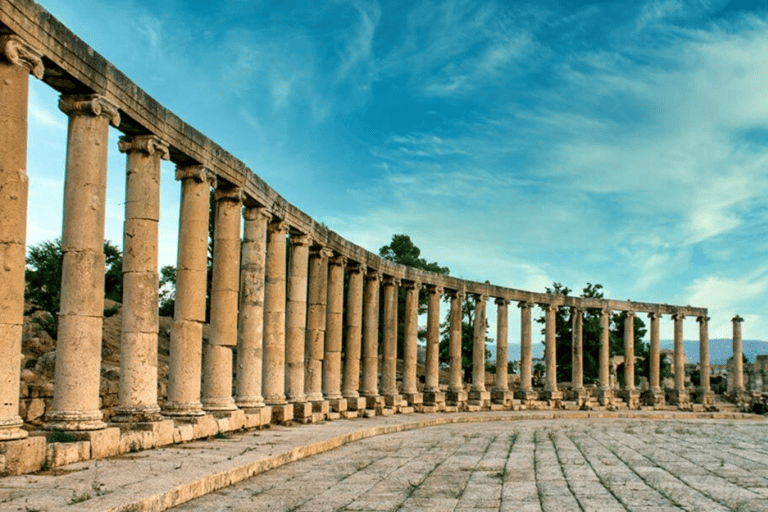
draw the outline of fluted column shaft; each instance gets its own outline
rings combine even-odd
[[[403,394],[409,395],[418,393],[417,386],[417,349],[419,292],[421,285],[419,282],[404,282],[403,287],[407,290],[404,316],[403,373]]]
[[[235,404],[241,408],[255,408],[265,406],[262,394],[264,302],[267,226],[271,215],[266,208],[247,206],[243,212],[244,227],[241,254],[240,293],[237,356],[236,389]]]
[[[526,392],[532,391],[532,356],[531,323],[531,312],[532,304],[527,302],[519,302],[518,306],[521,312],[521,348],[520,371],[520,385],[521,391]]]
[[[508,307],[509,301],[506,299],[498,298],[494,301],[497,306],[497,332],[496,341],[497,345],[496,362],[496,376],[495,389],[499,391],[509,391],[508,380]]]
[[[286,403],[285,396],[285,317],[286,295],[286,237],[288,226],[284,221],[276,220],[268,224],[264,308],[264,329],[262,386],[265,404],[270,405],[282,405]]]
[[[464,295],[461,291],[450,290],[448,293],[451,298],[450,309],[449,340],[449,385],[448,390],[452,392],[460,392],[464,390],[463,381],[462,354],[462,302]]]
[[[682,314],[678,313],[673,315],[674,325],[674,354],[675,390],[679,393],[685,393],[685,370],[684,365],[685,359],[683,337],[683,323],[685,316]]]
[[[472,379],[471,390],[481,392],[486,391],[485,384],[485,330],[486,326],[485,315],[485,310],[487,297],[483,295],[475,294],[475,318],[473,334],[473,354]]]
[[[556,315],[558,307],[551,304],[544,305],[545,315],[545,352],[546,372],[545,391],[554,392],[558,390],[557,385],[557,379],[556,368],[557,364],[556,345]]]
[[[211,294],[210,330],[208,343],[204,347],[204,357],[202,397],[203,409],[207,411],[230,411],[237,409],[232,394],[232,369],[233,360],[232,347],[237,346],[238,332],[238,304],[239,300],[241,208],[244,198],[243,191],[238,188],[226,189],[218,188],[214,194],[216,205],[214,224],[214,245],[213,250]]]
[[[635,390],[634,365],[635,361],[634,352],[634,320],[635,314],[631,311],[627,311],[624,324],[624,349],[625,353],[624,368],[624,375],[625,379],[624,388],[626,390]]]
[[[391,396],[397,395],[398,391],[396,377],[398,309],[397,305],[398,287],[400,283],[399,279],[389,276],[385,276],[384,279],[383,332],[381,392],[382,395]]]
[[[650,319],[650,375],[649,384],[652,391],[659,392],[661,391],[660,384],[660,351],[659,328],[660,313],[652,312],[647,315]]]
[[[20,428],[24,423],[19,415],[19,394],[21,363],[21,347],[24,303],[26,224],[28,189],[28,179],[26,170],[29,73],[41,79],[44,71],[40,53],[16,36],[0,36],[0,142],[0,228],[0,441],[27,437],[27,432]]]
[[[127,171],[123,255],[123,299],[120,359],[121,366],[118,404],[113,421],[156,421],[160,419],[160,409],[157,404],[157,352],[159,321],[158,308],[158,228],[160,212],[160,160],[169,158],[168,145],[153,135],[141,135],[130,137],[122,137],[119,144],[120,151],[127,154]]]
[[[600,390],[604,391],[610,389],[610,375],[609,370],[610,348],[610,332],[609,328],[610,324],[610,310],[604,308],[601,312],[600,322],[601,326],[599,363],[599,380]]]
[[[343,330],[344,288],[344,268],[346,264],[346,259],[340,256],[335,256],[329,260],[327,312],[325,350],[323,365],[323,392],[327,400],[334,400],[341,399],[341,354]]]
[[[427,338],[426,355],[426,370],[424,391],[433,393],[439,391],[439,345],[440,311],[440,301],[443,288],[436,286],[430,286],[427,288],[428,298]]]
[[[103,249],[109,124],[119,125],[119,114],[116,106],[99,95],[61,96],[59,107],[69,116],[62,244],[63,262],[53,405],[46,428],[69,430],[91,430],[103,428],[102,415],[99,409],[99,398],[105,263]]]
[[[378,397],[378,341],[379,319],[379,302],[381,274],[375,271],[368,271],[365,278],[363,325],[362,366],[362,382],[361,395],[368,397]]]
[[[290,238],[291,248],[289,270],[287,285],[286,326],[286,398],[288,402],[305,402],[304,361],[306,330],[308,279],[308,260],[310,239],[305,235],[292,234]]]
[[[209,214],[209,190],[216,182],[216,176],[205,167],[196,165],[176,169],[176,179],[182,182],[177,257],[176,291],[174,309],[174,321],[171,333],[168,385],[168,398],[163,406],[163,414],[171,416],[195,416],[203,414],[200,400],[202,367],[202,335],[206,312],[207,265]]]
[[[347,301],[347,331],[345,351],[343,389],[342,394],[344,398],[359,398],[360,366],[362,334],[363,296],[364,281],[363,268],[358,264],[348,266],[349,279]]]
[[[744,319],[737,315],[732,319],[733,331],[732,347],[733,349],[734,376],[733,382],[735,390],[740,393],[745,391],[744,382],[743,351],[742,346],[742,328],[741,324]]]
[[[705,316],[701,316],[697,318],[699,325],[699,350],[700,372],[700,389],[702,394],[710,392],[710,355],[709,346],[708,323],[709,318]]]
[[[580,308],[571,308],[572,318],[572,390],[579,391],[583,390],[583,316],[584,310]]]
[[[307,400],[313,402],[323,401],[322,386],[323,365],[326,331],[328,288],[328,258],[333,254],[329,249],[317,248],[311,252],[309,260],[309,275],[308,298],[307,325],[305,342],[306,360],[306,370],[305,391]]]

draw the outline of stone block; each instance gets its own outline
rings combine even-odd
[[[490,402],[490,392],[486,391],[470,390],[468,394],[467,404],[476,405],[484,406]]]
[[[119,453],[120,443],[120,428],[116,427],[112,427],[104,429],[80,433],[76,434],[79,440],[90,442],[90,458],[99,459],[115,455]]]
[[[342,418],[347,419],[351,419],[358,418],[360,415],[360,411],[356,410],[348,410],[340,412]]]
[[[383,416],[391,416],[395,414],[395,410],[392,408],[382,408],[380,411],[380,415]]]
[[[320,423],[324,422],[328,415],[327,413],[321,413],[317,412],[319,413],[312,413],[311,423]]]
[[[260,416],[260,425],[263,426],[271,424],[272,414],[272,406],[264,406],[259,410]]]
[[[324,400],[322,401],[309,402],[312,404],[312,413],[319,413],[325,415],[327,415],[329,411],[329,402]]]
[[[188,442],[194,439],[195,430],[193,424],[179,424],[174,427],[174,443]]]
[[[215,435],[218,431],[218,426],[216,421],[213,416],[207,414],[196,417],[190,421],[194,427],[194,438],[197,439],[204,438]]]
[[[342,398],[340,399],[332,399],[328,401],[330,410],[334,412],[342,412],[347,410],[347,400]]]
[[[90,459],[90,451],[91,447],[89,441],[77,441],[69,443],[48,443],[46,450],[46,459],[48,466],[52,468],[74,463]]]
[[[292,404],[293,406],[293,417],[298,420],[308,422],[312,417],[313,410],[313,406],[311,402],[296,402]]]
[[[360,411],[366,409],[367,401],[365,397],[351,397],[346,398],[347,402],[347,409],[350,410]]]
[[[365,397],[366,399],[366,409],[382,409],[385,405],[384,397],[377,395],[374,396],[369,396]]]
[[[327,419],[331,421],[340,419],[341,417],[341,413],[337,412],[329,412],[327,416]]]
[[[363,417],[368,418],[372,418],[376,417],[376,409],[364,409],[363,412]]]
[[[420,406],[424,401],[422,393],[408,393],[404,395],[404,399],[407,401],[408,405],[413,407]]]
[[[34,398],[29,400],[26,409],[26,421],[33,422],[43,417],[45,413],[45,403],[44,399],[40,398]]]
[[[444,404],[446,399],[445,398],[445,393],[441,392],[425,392],[423,395],[423,400],[425,405],[431,405]]]
[[[218,433],[228,432],[232,430],[230,426],[230,417],[217,417],[215,420],[217,425],[217,429]]]
[[[613,401],[613,391],[610,389],[599,389],[597,393],[598,400],[601,406],[608,406],[612,405]]]
[[[46,438],[41,435],[33,435],[26,438],[16,440],[0,441],[0,454],[4,460],[2,467],[2,475],[17,475],[39,471],[45,463],[47,455],[46,446]]]
[[[396,408],[402,406],[403,397],[398,394],[394,395],[387,395],[383,396],[385,405],[388,408]]]
[[[454,413],[459,412],[459,407],[454,405],[445,405],[443,410],[447,413]]]
[[[145,448],[145,444],[150,433],[137,431],[129,431],[127,432],[123,432],[120,437],[119,450],[120,453],[138,452]]]
[[[495,389],[491,391],[491,401],[495,404],[507,405],[511,405],[513,398],[513,392],[509,390]]]
[[[261,426],[261,414],[256,409],[252,409],[245,412],[245,421],[244,428],[249,429],[257,428]]]
[[[466,391],[452,391],[450,390],[446,392],[446,403],[450,405],[457,406],[458,404],[462,404],[467,401],[468,395]]]
[[[419,412],[426,413],[435,413],[438,411],[438,407],[435,405],[422,405],[421,407],[421,411]]]
[[[492,403],[487,407],[492,411],[501,411],[506,410],[506,406],[503,404]]]
[[[617,394],[626,404],[628,408],[634,410],[639,409],[640,405],[640,390],[620,390]]]
[[[293,418],[293,404],[284,404],[282,405],[272,405],[272,412],[271,423],[281,424],[285,424],[290,422]]]
[[[482,410],[482,406],[480,405],[468,403],[464,406],[464,411],[469,412],[478,412]]]

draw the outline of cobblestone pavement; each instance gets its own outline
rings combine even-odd
[[[761,422],[715,421],[675,421],[582,419],[447,425],[365,439],[316,456],[282,466],[174,509],[204,511],[247,510],[302,511],[371,511],[375,510],[464,511],[640,511],[768,511],[768,425]]]

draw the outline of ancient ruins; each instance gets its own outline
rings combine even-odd
[[[336,235],[284,199],[241,162],[163,107],[38,5],[28,0],[0,0],[0,369],[0,445],[5,473],[32,472],[50,466],[169,444],[274,422],[317,422],[340,418],[441,411],[515,410],[526,407],[579,407],[594,398],[597,407],[694,407],[684,379],[683,328],[698,328],[702,380],[694,395],[701,406],[711,406],[707,308],[551,295],[453,278],[394,264]],[[28,434],[19,415],[20,359],[24,290],[27,194],[27,95],[30,74],[61,93],[59,107],[68,124],[62,246],[64,255],[59,335],[57,342],[53,404],[42,431]],[[104,296],[104,230],[107,151],[125,153],[126,177],[123,314],[118,407],[107,424],[100,409],[100,369]],[[157,397],[159,172],[161,159],[173,161],[182,196],[179,220],[177,297],[171,339],[167,396]],[[496,305],[498,360],[507,361],[509,304],[521,314],[520,389],[509,388],[506,364],[498,365],[494,388],[485,389],[485,318],[489,304]],[[586,309],[600,310],[603,327],[598,388],[583,385],[581,315]],[[572,381],[566,390],[556,380],[555,315],[559,307],[575,310]],[[633,376],[633,319],[637,314],[650,317],[651,372],[649,393],[642,398]],[[626,380],[616,394],[609,384],[609,314],[626,311]],[[531,388],[531,311],[537,305],[546,311],[546,378],[542,393]],[[470,295],[477,305],[472,384],[461,382],[461,299]],[[674,322],[674,389],[663,390],[659,378],[659,332],[661,320]],[[215,190],[216,207],[210,333],[204,343],[209,205],[210,189]],[[418,294],[429,296],[425,375],[417,375]],[[439,327],[442,297],[450,297],[450,361],[438,361]],[[406,289],[404,354],[397,354],[397,288]],[[741,350],[741,318],[734,318],[735,388],[744,390]],[[52,431],[72,432],[80,443],[50,443],[45,434]],[[107,147],[109,125],[123,132],[118,148]],[[439,380],[440,363],[447,364],[450,377],[446,387]],[[399,388],[397,359],[404,361]]]

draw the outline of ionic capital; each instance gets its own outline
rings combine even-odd
[[[122,153],[137,152],[143,152],[151,156],[157,151],[161,159],[165,160],[169,160],[169,148],[168,144],[155,135],[142,135],[128,136],[124,135],[120,137],[118,144],[119,151]]]
[[[604,308],[600,310],[600,312],[601,316],[608,317],[610,317],[610,315],[612,311],[610,308]]]
[[[654,311],[647,313],[648,318],[649,318],[652,320],[661,318],[661,313]]]
[[[364,268],[359,262],[355,261],[348,260],[346,264],[346,270],[350,273],[359,273],[363,272]]]
[[[69,116],[75,115],[102,116],[108,117],[111,123],[114,127],[118,127],[120,123],[120,114],[117,106],[103,96],[98,94],[92,94],[88,95],[61,95],[59,102],[59,109]]]
[[[347,263],[347,259],[346,257],[342,255],[335,254],[329,258],[329,264],[331,265],[345,267]]]
[[[0,37],[0,54],[13,64],[27,68],[37,79],[42,79],[44,74],[44,66],[42,62],[42,53],[38,51],[29,45],[22,39],[15,35],[5,35]]]
[[[744,319],[737,314],[732,320],[732,322],[736,323],[740,323],[744,321]]]
[[[373,269],[368,269],[366,273],[365,278],[366,280],[372,282],[377,281],[381,282],[383,277],[382,273],[377,270]]]
[[[635,312],[630,310],[631,311],[625,311],[625,314],[626,318],[630,318],[630,317],[634,318],[636,315],[636,313]]]
[[[310,248],[310,258],[321,259],[328,259],[333,256],[333,251],[329,249],[322,246],[315,246]]]
[[[243,211],[243,216],[244,220],[249,221],[253,221],[261,219],[269,220],[272,216],[266,207],[262,206],[247,206]]]
[[[484,303],[488,301],[489,296],[482,294],[477,293],[473,293],[473,297],[476,303]]]
[[[685,319],[686,315],[680,312],[675,312],[677,313],[672,314],[672,319],[676,321],[682,321]]]
[[[557,312],[559,308],[557,305],[549,303],[541,303],[543,304],[539,304],[544,311],[548,312],[552,311]]]
[[[229,188],[225,189],[221,188],[217,188],[214,193],[214,199],[217,203],[220,202],[225,202],[242,203],[245,199],[245,194],[243,190],[238,187],[233,188]]]
[[[521,308],[522,309],[531,309],[534,305],[533,303],[524,301],[520,301],[522,302],[518,302],[517,307]]]
[[[426,284],[425,286],[427,293],[432,294],[436,294],[439,296],[443,295],[444,290],[442,286],[438,285],[436,285]]]
[[[189,165],[191,166],[177,167],[175,174],[175,179],[178,181],[182,181],[188,179],[192,179],[200,183],[207,181],[209,182],[210,186],[215,187],[217,183],[217,178],[215,173],[208,168],[202,165]]]
[[[401,282],[401,279],[397,277],[388,275],[384,275],[382,279],[383,284],[386,286],[400,286]]]
[[[576,315],[583,314],[585,311],[587,309],[581,306],[572,306],[571,309],[571,313],[572,315]]]
[[[269,223],[267,229],[268,229],[268,233],[273,234],[285,236],[288,231],[288,224],[282,220],[276,219]]]
[[[508,305],[510,302],[510,300],[505,298],[500,297],[496,297],[494,302],[497,306]]]
[[[401,287],[408,290],[414,289],[419,290],[421,289],[421,282],[417,281],[403,280]]]
[[[299,246],[306,247],[310,246],[312,241],[310,235],[302,234],[292,234],[290,237],[290,241],[293,246]]]
[[[698,323],[707,323],[710,319],[710,317],[708,316],[698,316],[696,320],[697,320]]]

